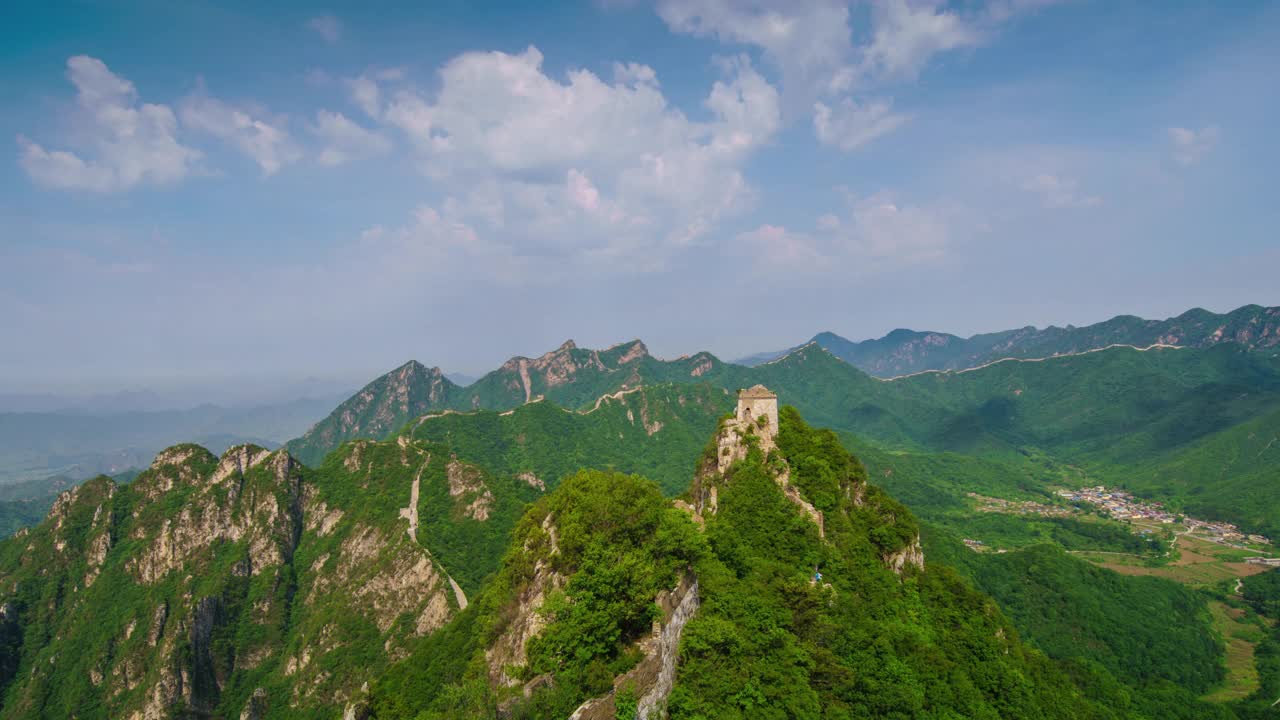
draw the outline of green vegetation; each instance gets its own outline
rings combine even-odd
[[[458,388],[424,370],[415,374],[403,368],[374,382],[289,448],[312,465],[346,438],[384,438],[418,415],[432,410],[508,410],[540,397],[563,408],[587,410],[603,395],[643,385],[704,383],[730,391],[762,382],[815,422],[858,440],[858,448],[931,456],[927,459],[896,457],[895,464],[917,465],[907,474],[932,477],[944,485],[951,474],[1029,493],[1040,482],[1101,481],[1156,495],[1184,509],[1237,522],[1252,529],[1279,534],[1280,500],[1266,485],[1280,416],[1280,366],[1271,358],[1229,342],[1200,349],[1158,349],[1142,352],[1124,347],[1036,362],[1004,362],[962,373],[925,373],[890,381],[876,380],[813,343],[756,369],[726,364],[705,353],[667,362],[650,357],[638,341],[603,351],[582,350],[569,344],[536,360],[514,359],[468,388]],[[666,467],[643,467],[671,493],[678,489],[673,468],[683,469],[684,457]],[[1139,331],[1123,323],[1101,334],[1104,339]],[[1202,321],[1195,312],[1178,320],[1183,328]],[[668,458],[689,450],[688,443],[672,443]],[[550,468],[561,475],[576,468],[571,461]],[[405,406],[391,401],[406,394],[412,400]],[[906,482],[888,482],[910,493]]]
[[[826,507],[826,540],[785,498],[770,470],[770,462],[756,448],[727,474],[719,496],[720,511],[706,522],[712,553],[699,567],[705,603],[686,629],[679,676],[669,704],[672,718],[965,717],[1111,717],[1082,696],[1040,656],[1025,649],[988,600],[968,589],[947,569],[934,566],[923,572],[908,567],[900,578],[884,565],[884,555],[906,549],[915,538],[914,520],[903,507],[866,484],[862,466],[842,449],[833,433],[808,428],[794,411],[783,411],[779,450],[792,469],[792,480],[811,503]],[[822,583],[811,582],[815,565],[822,570]]]
[[[1220,659],[1222,649],[1211,632],[1208,606],[1205,597],[1175,582],[1149,577],[1126,577],[1073,558],[1053,545],[1039,545],[1013,552],[952,558],[967,561],[976,585],[993,597],[1026,638],[1055,658],[1079,658],[1098,663],[1117,676],[1138,685],[1165,679],[1195,693],[1203,693],[1224,677]]]
[[[1254,664],[1257,676],[1257,689],[1248,697],[1237,704],[1236,711],[1241,720],[1270,720],[1275,717],[1277,704],[1280,700],[1280,570],[1272,570],[1266,573],[1249,577],[1243,580],[1242,596],[1248,607],[1263,618],[1262,626],[1266,628],[1254,649]]]
[[[638,659],[632,644],[649,630],[658,613],[653,600],[660,590],[671,587],[706,554],[706,543],[688,516],[672,507],[652,482],[639,477],[599,471],[583,471],[566,478],[555,492],[534,503],[517,525],[501,571],[479,601],[469,661],[450,663],[436,657],[426,672],[399,669],[376,687],[372,704],[378,718],[444,718],[489,717],[500,703],[507,718],[567,717],[581,701],[609,692],[614,677],[629,670]],[[527,662],[509,669],[523,682],[533,681],[539,689],[526,698],[517,691],[489,687],[486,650],[513,629],[510,624],[531,611],[545,619],[545,628],[527,644]],[[525,607],[531,587],[549,587],[540,608]],[[407,689],[417,697],[406,698],[405,676],[429,685]],[[456,638],[452,646],[461,649],[465,641]],[[566,579],[561,583],[548,583],[551,577]],[[465,623],[471,610],[454,623]]]
[[[1099,516],[978,513],[969,494],[1054,505],[1053,487],[1107,482],[1157,495],[1177,507],[1268,529],[1278,515],[1270,458],[1280,416],[1280,378],[1275,361],[1225,345],[1204,350],[1113,350],[1034,363],[1009,362],[972,372],[877,381],[813,346],[756,369],[725,365],[704,354],[665,363],[628,343],[602,352],[570,347],[505,368],[465,389],[413,363],[367,388],[306,440],[313,466],[239,466],[213,479],[219,459],[188,445],[128,486],[95,480],[29,535],[0,545],[0,687],[5,717],[115,717],[143,707],[163,680],[184,672],[192,692],[172,701],[197,714],[236,716],[256,697],[269,717],[330,717],[335,697],[390,718],[565,716],[586,698],[604,698],[625,711],[640,702],[639,690],[619,679],[642,666],[637,642],[662,615],[655,598],[697,579],[702,606],[685,628],[681,666],[667,709],[677,718],[746,717],[1254,717],[1280,681],[1280,639],[1259,615],[1273,614],[1270,580],[1249,580],[1237,600],[1207,574],[1192,590],[1156,578],[1122,577],[1079,560],[1083,554],[1137,575],[1183,572],[1202,548],[1184,537],[1166,558],[1164,545]],[[745,458],[720,477],[702,454],[738,388],[762,381],[799,409],[783,408],[776,449],[766,453],[750,428]],[[703,531],[663,498],[680,495],[694,472],[698,508],[715,487],[718,512],[702,512]],[[916,568],[916,514],[926,522],[927,569]],[[325,443],[367,433],[390,440],[346,442],[319,462]],[[973,553],[958,542],[962,536],[1013,552]],[[516,653],[507,630],[538,627]],[[1240,552],[1223,547],[1210,560],[1236,561]],[[156,553],[161,532],[179,551]],[[835,431],[811,428],[799,412]],[[808,515],[822,512],[824,535]],[[142,580],[145,562],[162,567]]]
[[[447,444],[456,454],[496,475],[516,476],[528,472],[550,490],[560,479],[584,467],[640,474],[656,480],[667,495],[677,494],[687,487],[694,460],[715,427],[718,418],[732,407],[732,399],[724,392],[709,385],[664,385],[650,386],[603,401],[588,412],[572,412],[547,402],[532,403],[505,413],[491,411],[436,415],[411,425],[406,431],[412,438]]]

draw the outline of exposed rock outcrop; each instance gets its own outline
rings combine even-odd
[[[625,687],[637,696],[637,720],[649,720],[658,718],[674,685],[680,640],[685,626],[697,611],[700,602],[698,581],[692,575],[685,575],[674,589],[660,592],[655,602],[662,611],[662,619],[654,623],[653,632],[636,643],[642,658],[633,669],[615,678],[612,691],[604,696],[588,700],[578,707],[569,720],[610,720],[616,716],[615,698]]]
[[[446,469],[450,496],[454,498],[464,516],[476,520],[483,521],[488,520],[494,501],[493,495],[483,480],[483,473],[478,467],[458,461],[456,457],[450,459]]]
[[[541,524],[547,546],[546,554],[538,559],[533,569],[532,577],[523,587],[513,605],[513,609],[502,630],[485,654],[490,680],[493,684],[501,686],[515,686],[520,680],[509,671],[513,668],[523,667],[527,662],[527,643],[546,626],[546,618],[539,611],[549,592],[563,588],[567,579],[552,568],[552,559],[559,554],[557,532],[552,515],[548,515]],[[527,543],[524,549],[528,552],[533,547]]]
[[[920,539],[918,535],[909,545],[895,552],[887,554],[882,558],[886,566],[899,575],[909,566],[923,571],[925,561]]]

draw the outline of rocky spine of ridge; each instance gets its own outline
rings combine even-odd
[[[504,409],[542,399],[562,388],[584,380],[621,373],[625,375],[617,384],[617,389],[625,389],[640,382],[635,369],[640,361],[650,356],[646,346],[639,339],[619,344],[604,350],[581,349],[570,339],[559,347],[536,358],[514,357],[467,388],[471,409]]]
[[[704,525],[706,517],[718,513],[720,488],[732,481],[732,470],[735,464],[746,460],[752,449],[759,450],[766,458],[765,466],[787,500],[815,525],[820,539],[826,538],[825,517],[791,481],[792,469],[782,456],[777,440],[780,425],[777,396],[760,384],[739,392],[735,414],[721,422],[712,445],[698,467],[689,495],[692,501],[676,500],[677,505],[688,511],[699,525]],[[885,551],[880,557],[885,565],[900,576],[908,566],[923,571],[925,560],[918,532],[914,539],[902,546]],[[850,481],[842,486],[841,491],[846,501],[857,508],[866,505],[867,489],[865,483]]]

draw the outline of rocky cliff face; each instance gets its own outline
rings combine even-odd
[[[25,536],[0,546],[0,602],[10,631],[23,639],[0,650],[0,667],[16,667],[1,714],[8,718],[83,716],[77,708],[97,708],[86,717],[153,719],[194,716],[263,717],[270,706],[302,715],[347,701],[380,667],[393,660],[413,638],[429,634],[447,622],[459,607],[446,571],[406,531],[398,515],[371,510],[352,497],[325,497],[309,471],[286,452],[238,445],[219,458],[189,444],[165,450],[132,484],[120,486],[103,477],[61,495],[46,521]],[[406,446],[402,458],[411,464],[426,462],[427,452]],[[377,473],[371,462],[359,470]],[[409,486],[394,489],[408,498]]]

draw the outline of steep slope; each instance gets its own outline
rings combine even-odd
[[[377,718],[571,717],[577,720],[620,717],[722,718],[913,717],[1119,717],[1082,695],[1047,659],[1022,645],[990,600],[976,594],[945,569],[925,567],[909,512],[867,482],[859,464],[841,449],[834,435],[807,427],[794,411],[784,411],[777,436],[755,423],[725,422],[715,436],[686,500],[670,506],[649,480],[589,470],[572,476],[531,508],[518,525],[498,579],[480,600],[470,658],[414,676],[395,674],[372,690],[371,706]],[[437,680],[439,686],[406,693],[408,677]]]
[[[442,566],[448,569],[449,579],[468,596],[475,594],[483,581],[496,570],[510,532],[526,505],[542,495],[543,490],[509,474],[492,474],[446,444],[418,441],[402,436],[390,441],[351,441],[329,455],[314,474],[314,483],[323,496],[338,507],[348,508],[346,516],[379,528],[384,533],[404,533],[416,541]]]
[[[1147,320],[1133,316],[1119,316],[1103,322],[1083,327],[1031,327],[977,335],[966,338],[944,333],[898,329],[878,339],[854,342],[828,331],[815,335],[811,340],[851,364],[877,377],[892,377],[928,370],[962,369],[975,367],[1004,358],[1037,358],[1082,352],[1115,344],[1144,347],[1159,344],[1204,348],[1225,342],[1233,342],[1253,350],[1273,350],[1280,345],[1280,308],[1247,305],[1225,314],[1216,314],[1197,308],[1163,321]],[[743,359],[738,363],[755,366],[775,359],[797,348],[782,352],[762,353]]]
[[[217,459],[202,448],[188,444],[167,449],[132,483],[122,486],[102,477],[62,494],[44,523],[0,545],[0,600],[9,641],[0,646],[4,717],[152,718],[179,717],[267,717],[330,717],[406,648],[446,623],[461,604],[444,571],[407,531],[406,521],[382,516],[362,498],[323,498],[309,471],[284,452],[239,445]],[[365,480],[369,498],[409,497],[410,487],[394,476],[375,473]],[[396,461],[421,465],[425,452],[408,446]]]
[[[452,407],[457,400],[460,389],[445,377],[440,368],[428,368],[416,361],[411,361],[373,381],[337,407],[325,418],[313,426],[302,436],[287,443],[286,448],[304,464],[317,465],[326,454],[347,440],[359,438],[380,439],[400,428],[407,421],[432,410]]]

